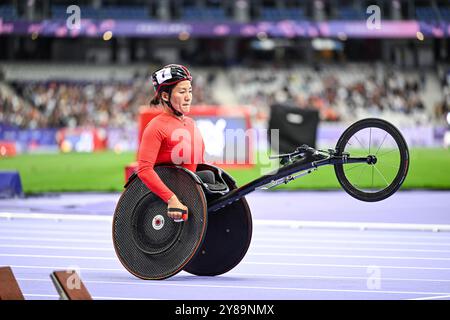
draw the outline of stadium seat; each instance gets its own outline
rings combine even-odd
[[[11,5],[0,5],[0,18],[4,20],[14,20],[18,17],[16,9]]]
[[[188,21],[224,21],[227,19],[226,14],[223,8],[215,7],[209,7],[201,8],[192,6],[188,6],[183,8],[181,19]]]
[[[97,9],[90,6],[82,6],[81,17],[83,19],[100,19],[133,20],[139,19],[140,20],[146,20],[150,19],[148,12],[146,7],[142,6],[107,6]],[[52,18],[61,18],[67,16],[66,12],[67,8],[66,6],[54,5],[52,8]]]
[[[305,15],[303,10],[299,8],[274,8],[264,7],[261,11],[260,19],[262,20],[269,21],[292,20],[305,20],[307,19]]]
[[[343,7],[339,9],[338,14],[340,19],[345,20],[365,20],[366,18],[366,13],[363,11],[350,6],[348,7]]]
[[[450,20],[450,8],[441,8],[443,7],[439,8],[441,16],[443,20],[449,22]]]
[[[431,7],[417,7],[416,10],[416,18],[421,21],[425,21],[428,22],[432,21],[436,21],[438,20],[438,16],[436,15],[436,11]]]

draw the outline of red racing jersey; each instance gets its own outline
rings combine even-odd
[[[192,118],[185,116],[181,119],[165,112],[163,112],[151,120],[144,129],[138,153],[138,176],[149,189],[167,203],[174,193],[166,186],[154,170],[154,166],[158,164],[174,164],[179,165],[193,172],[196,172],[197,164],[204,163],[204,155],[205,145],[201,134]]]

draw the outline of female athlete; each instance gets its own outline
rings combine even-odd
[[[204,142],[201,134],[192,118],[185,116],[189,113],[192,101],[192,77],[188,69],[182,65],[170,64],[152,74],[152,80],[155,94],[150,104],[154,106],[162,106],[163,111],[151,120],[144,129],[138,153],[138,176],[150,190],[168,204],[168,216],[176,221],[187,220],[187,208],[177,197],[162,181],[154,170],[154,166],[158,164],[173,164],[182,166],[191,171],[196,172],[197,164],[204,163]]]

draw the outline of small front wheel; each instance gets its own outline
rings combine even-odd
[[[370,118],[361,120],[351,125],[341,136],[336,145],[336,155],[341,156],[346,153],[350,158],[361,157],[366,157],[370,160],[364,163],[356,163],[338,164],[334,165],[336,176],[343,189],[353,197],[359,200],[370,202],[380,201],[386,199],[397,191],[401,186],[407,176],[409,165],[409,154],[408,147],[405,140],[398,129],[390,123],[381,119]]]

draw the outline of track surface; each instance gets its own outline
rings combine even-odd
[[[450,299],[450,232],[444,231],[450,226],[449,207],[449,192],[402,192],[379,204],[363,204],[339,192],[257,192],[247,196],[254,216],[254,234],[249,251],[243,261],[227,274],[216,277],[199,277],[183,272],[165,281],[145,281],[135,278],[125,270],[115,256],[111,238],[111,214],[119,195],[76,194],[59,196],[0,201],[0,265],[11,266],[27,299],[59,299],[48,275],[55,270],[77,269],[94,299],[172,299],[176,300],[215,299],[399,299]],[[444,232],[432,232],[436,227]],[[338,209],[330,210],[332,204]],[[46,214],[39,217],[36,212]]]

